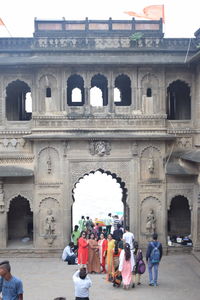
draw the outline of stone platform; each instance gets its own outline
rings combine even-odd
[[[90,300],[128,300],[132,299],[137,300],[169,300],[187,300],[185,299],[199,300],[200,262],[192,255],[187,254],[183,255],[172,255],[164,256],[161,262],[159,272],[159,287],[148,287],[148,276],[147,271],[142,277],[142,286],[127,291],[120,288],[113,288],[111,284],[106,282],[105,275],[91,275],[93,285],[90,291]],[[72,276],[78,266],[69,266],[58,258],[21,258],[10,258],[12,273],[23,280],[24,288],[24,300],[52,300],[56,297],[61,296],[66,297],[67,300],[74,300],[74,289],[72,280]],[[196,257],[200,257],[199,252]]]

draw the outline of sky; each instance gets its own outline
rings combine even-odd
[[[165,8],[165,14],[166,22],[164,26],[165,37],[193,37],[195,31],[200,27],[199,14],[199,0],[138,0],[140,1],[128,0],[119,1],[117,0],[58,0],[54,1],[46,0],[36,0],[32,1],[28,0],[19,0],[15,1],[11,0],[6,0],[1,2],[1,13],[0,17],[13,37],[32,37],[34,30],[34,19],[62,19],[63,17],[67,20],[81,20],[87,17],[90,19],[99,19],[106,20],[110,17],[116,20],[128,20],[132,18],[124,13],[124,11],[130,11],[141,12],[144,7],[149,5],[164,4]],[[9,36],[5,29],[0,26],[0,37]]]

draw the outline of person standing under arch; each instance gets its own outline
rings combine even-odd
[[[85,269],[88,263],[88,240],[86,239],[87,235],[85,231],[83,231],[80,238],[79,237],[78,244],[78,264],[79,264],[81,268],[85,267]]]
[[[125,243],[124,248],[121,252],[120,254],[119,261],[119,271],[121,272],[123,283],[123,288],[125,289],[129,289],[131,285],[132,276],[132,272],[135,264],[134,258],[133,251],[131,251],[130,246],[128,243]]]

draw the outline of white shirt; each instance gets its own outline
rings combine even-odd
[[[71,256],[75,254],[74,253],[69,245],[65,247],[62,254],[62,260],[65,261],[67,257],[67,256]]]
[[[107,216],[107,218],[105,220],[105,225],[108,226],[112,225],[113,223],[113,218],[109,216]]]
[[[133,233],[132,233],[128,231],[129,232],[125,232],[123,235],[123,240],[130,245],[130,249],[133,250],[133,245],[134,237]]]
[[[73,276],[73,280],[75,289],[75,297],[80,297],[85,298],[89,297],[89,288],[90,288],[92,284],[91,280],[88,275],[87,275],[85,279],[81,279],[79,276],[79,272],[80,272],[79,270],[75,272]]]

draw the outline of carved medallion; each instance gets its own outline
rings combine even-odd
[[[96,155],[101,157],[105,155],[109,155],[111,150],[111,146],[110,142],[104,141],[93,141],[95,142],[90,142],[89,146],[89,150],[91,154],[92,155]]]

